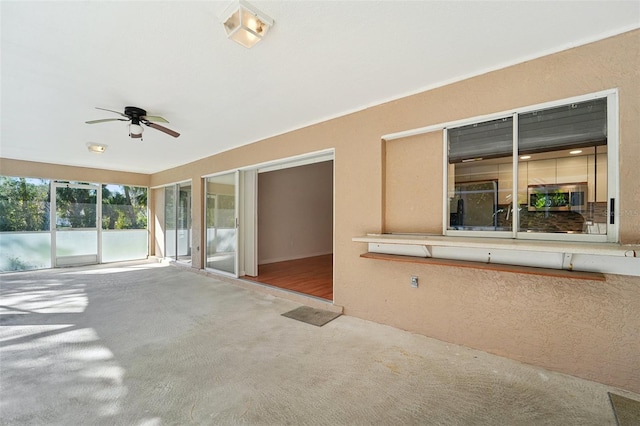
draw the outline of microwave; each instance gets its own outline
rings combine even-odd
[[[530,185],[528,187],[528,211],[584,211],[587,207],[587,201],[588,187],[586,182],[581,183]]]

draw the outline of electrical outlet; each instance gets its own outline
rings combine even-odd
[[[418,288],[418,276],[411,276],[411,287],[416,288]]]

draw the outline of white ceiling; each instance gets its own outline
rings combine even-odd
[[[227,39],[218,17],[230,2],[188,1],[0,1],[1,24],[1,157],[8,158],[147,173],[160,171],[242,145],[450,82],[640,27],[640,1],[467,1],[251,1],[276,21],[264,40],[249,50]],[[122,111],[130,105],[146,109],[149,115],[160,115],[170,121],[166,126],[181,133],[178,139],[146,127],[143,141],[128,138],[126,123],[115,122],[87,125],[86,120],[117,117],[109,112],[95,110],[95,106]],[[91,154],[85,146],[89,142],[109,145],[104,155]]]

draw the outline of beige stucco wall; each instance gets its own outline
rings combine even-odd
[[[2,158],[0,158],[0,174],[7,176],[39,178],[65,180],[83,182],[117,184],[137,186],[149,186],[150,179],[150,175],[145,174],[89,168],[76,167],[37,162],[24,161]]]
[[[442,232],[443,197],[441,191],[434,191],[434,177],[439,183],[443,174],[443,131],[437,131],[389,141],[383,141],[383,213],[384,233],[425,233],[438,234]]]
[[[346,314],[392,325],[446,341],[464,345],[566,373],[640,392],[640,277],[608,276],[605,282],[576,280],[439,266],[376,261],[359,257],[366,249],[366,245],[352,242],[352,237],[389,228],[399,229],[405,225],[402,216],[389,216],[389,198],[426,209],[424,229],[430,231],[441,222],[442,205],[412,199],[424,195],[442,200],[442,156],[442,146],[436,147],[438,137],[424,136],[424,143],[409,141],[432,170],[427,180],[419,170],[417,177],[424,187],[405,185],[387,181],[385,168],[401,166],[393,161],[394,149],[406,149],[394,143],[385,146],[381,135],[616,88],[620,95],[620,240],[625,243],[640,243],[640,168],[636,166],[640,152],[640,29],[628,33],[455,83],[261,141],[150,176],[148,185],[155,186],[192,179],[193,189],[193,266],[199,268],[202,263],[201,234],[203,220],[201,176],[330,148],[335,150],[334,173],[334,303],[343,306]],[[409,285],[410,275],[419,275],[420,287],[416,290]],[[400,179],[411,181],[415,176],[404,174]],[[156,211],[161,208],[160,198],[156,197]],[[1,162],[3,174],[11,174]]]
[[[151,247],[153,247],[153,254],[158,257],[161,258],[165,257],[165,250],[164,243],[165,239],[164,228],[165,215],[164,208],[165,196],[164,187],[150,189],[149,193],[153,194],[153,205],[150,203],[152,214],[148,223],[154,223],[155,231],[152,235]]]
[[[334,303],[343,306],[346,314],[368,319],[575,375],[640,392],[640,342],[640,277],[608,276],[605,283],[448,267],[385,262],[359,258],[367,247],[351,241],[351,237],[384,230],[438,231],[442,215],[442,139],[439,133],[399,141],[383,143],[381,135],[616,88],[620,95],[620,238],[623,243],[640,243],[640,193],[636,190],[640,169],[634,165],[640,155],[640,30],[489,73],[278,136],[153,175],[150,183],[156,185],[204,175],[329,148],[335,148]],[[390,167],[401,171],[402,165],[394,161],[394,155],[409,147],[416,150],[416,169],[395,175],[391,182],[384,170]],[[425,209],[425,221],[407,226],[400,212],[387,207],[406,203],[411,209]],[[420,276],[420,288],[412,289],[408,283],[411,275]],[[203,214],[194,210],[194,223]],[[415,198],[427,196],[430,201]]]

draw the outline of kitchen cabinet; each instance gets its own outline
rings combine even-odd
[[[576,156],[572,157],[558,158],[556,166],[556,184],[567,183],[587,182],[588,178],[588,162],[587,156]]]
[[[553,184],[557,183],[556,178],[557,163],[556,159],[547,159],[549,160],[528,161],[528,174],[527,179],[528,185]]]

